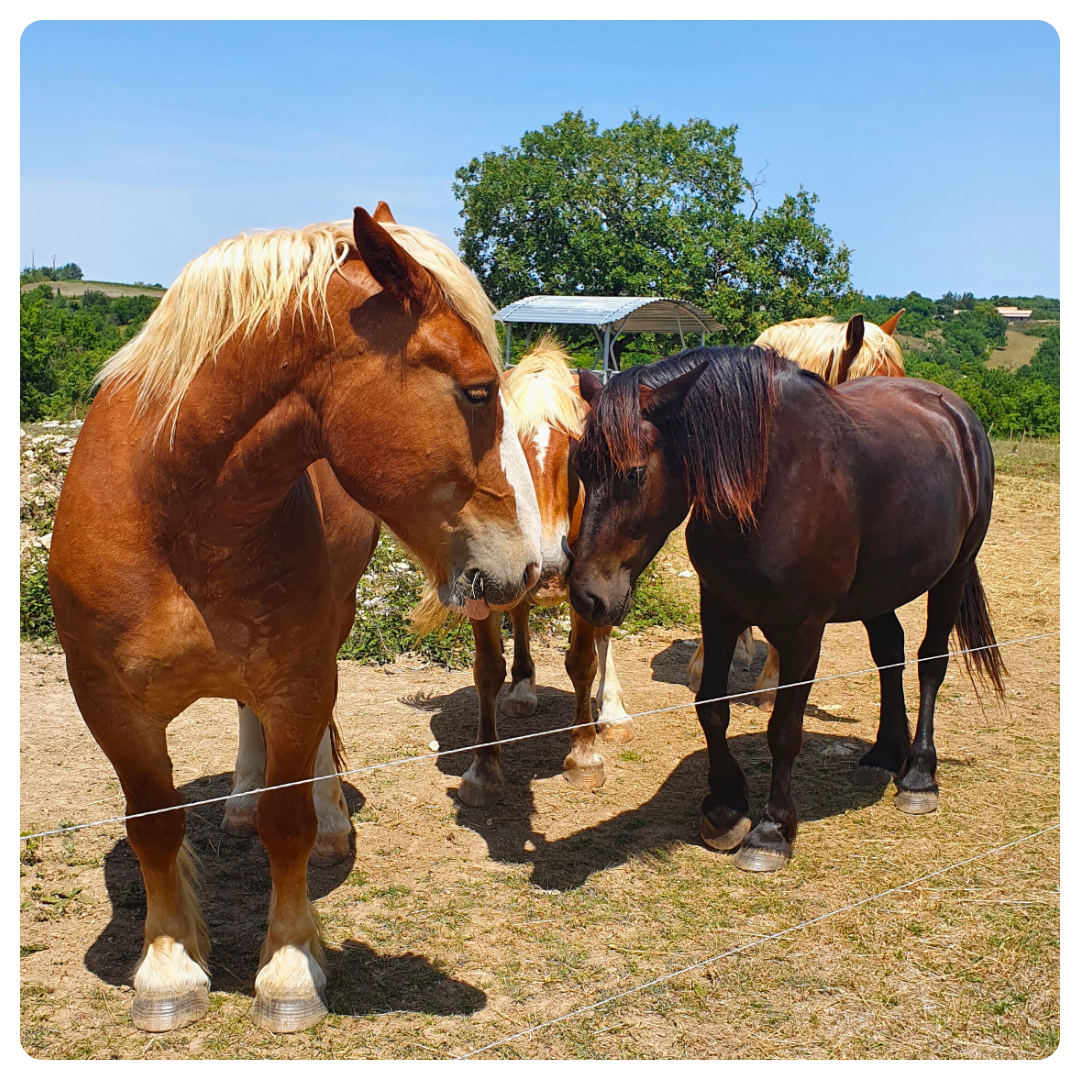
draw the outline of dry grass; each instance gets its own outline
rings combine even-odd
[[[1044,339],[1013,330],[1006,330],[1006,342],[1004,347],[993,350],[986,362],[986,366],[992,368],[1003,368],[1013,371],[1024,365],[1029,363]]]
[[[492,811],[469,809],[451,795],[467,761],[453,757],[363,776],[363,794],[348,788],[357,823],[355,853],[339,868],[311,871],[312,892],[330,938],[329,1018],[319,1029],[294,1036],[270,1036],[246,1019],[270,889],[261,846],[222,835],[219,806],[191,813],[188,830],[202,858],[214,978],[210,1016],[182,1032],[152,1037],[130,1025],[127,974],[138,956],[143,897],[133,854],[115,826],[41,842],[22,865],[22,1041],[33,1057],[211,1058],[442,1057],[463,1052],[1048,826],[1059,814],[1058,648],[1054,638],[1008,649],[1008,707],[980,706],[967,680],[953,667],[938,702],[941,811],[920,819],[896,813],[890,793],[851,787],[852,764],[874,736],[878,687],[872,675],[823,683],[812,694],[794,788],[803,821],[794,860],[779,876],[745,876],[696,840],[696,817],[705,782],[704,744],[692,709],[648,718],[623,753],[606,748],[608,781],[597,794],[576,793],[560,777],[565,735],[513,745],[504,752],[508,799]],[[1059,869],[1056,831],[485,1054],[508,1058],[851,1057],[1041,1058],[1055,1050],[1059,1035]],[[22,822],[24,830],[123,811],[116,780],[77,716],[59,654],[22,649]],[[423,750],[434,737],[444,746],[465,745],[474,733],[475,709],[469,674],[342,665],[339,715],[354,766]],[[1053,630],[1058,624],[1058,484],[1003,475],[981,566],[1000,640]],[[226,792],[235,745],[235,710],[228,703],[204,701],[173,723],[171,752],[187,799]],[[690,701],[681,676],[693,646],[676,630],[619,641],[616,655],[632,711]],[[501,720],[504,736],[561,725],[569,719],[570,688],[558,649],[542,648],[537,658],[541,709],[533,720]],[[736,704],[731,733],[759,813],[769,785],[764,713]],[[871,662],[860,626],[829,627],[820,674],[848,671]],[[924,611],[919,601],[900,612],[913,653]],[[665,555],[670,575],[684,562],[676,542]],[[732,689],[748,688],[755,672],[739,672]]]

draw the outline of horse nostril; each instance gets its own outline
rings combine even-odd
[[[535,586],[539,579],[540,575],[540,564],[534,561],[529,563],[524,573],[523,579],[526,591],[530,591]]]

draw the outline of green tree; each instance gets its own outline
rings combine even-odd
[[[735,150],[736,126],[719,128],[700,118],[679,126],[634,113],[628,121],[608,131],[570,111],[553,124],[525,133],[517,146],[485,154],[457,170],[454,191],[461,202],[464,225],[458,232],[463,257],[499,306],[529,294],[608,295],[665,295],[699,302],[727,327],[726,340],[749,341],[770,323],[832,310],[849,288],[849,251],[834,245],[829,230],[814,220],[816,196],[803,190],[784,197],[778,206],[760,210],[757,187],[747,179]]]

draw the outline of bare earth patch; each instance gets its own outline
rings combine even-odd
[[[356,850],[342,866],[309,872],[328,941],[330,1018],[313,1032],[273,1037],[247,1020],[269,898],[269,874],[261,844],[221,833],[221,804],[189,811],[188,830],[199,856],[212,949],[211,1014],[183,1031],[152,1037],[130,1025],[128,976],[139,956],[145,899],[134,855],[116,824],[24,846],[22,858],[22,1043],[33,1057],[174,1058],[443,1057],[462,1053],[1054,824],[1059,815],[1059,640],[1053,638],[1007,648],[1008,706],[980,701],[954,664],[938,701],[941,810],[922,818],[899,814],[889,791],[854,788],[848,780],[876,729],[877,678],[868,674],[815,686],[794,787],[802,821],[794,861],[778,876],[746,876],[698,841],[696,826],[706,775],[704,742],[692,708],[641,719],[629,748],[604,748],[608,780],[599,793],[577,793],[559,775],[568,737],[559,734],[505,747],[506,801],[493,810],[468,809],[453,798],[466,754],[361,775],[346,792],[355,809]],[[605,1057],[1046,1057],[1059,1040],[1059,835],[1051,833],[490,1051],[483,1057]],[[62,654],[22,646],[21,782],[23,831],[120,815],[124,804],[112,770],[84,727],[66,681]],[[338,715],[353,767],[470,743],[476,728],[470,672],[341,664]],[[999,479],[994,522],[980,562],[1000,641],[1054,630],[1058,627],[1058,484],[1003,474]],[[232,702],[200,701],[169,729],[177,781],[188,801],[227,793],[236,744],[236,711]],[[634,712],[692,701],[683,681],[694,628],[626,638],[614,646],[628,705]],[[538,649],[539,712],[529,720],[500,719],[505,737],[563,725],[570,721],[572,696],[560,649]],[[760,813],[769,785],[764,712],[739,703],[733,707],[732,743],[749,776],[754,812]],[[870,666],[864,631],[856,625],[828,628],[819,675]],[[921,637],[922,601],[901,612],[912,656]],[[664,572],[673,576],[688,565],[676,539],[665,556]],[[750,689],[766,652],[760,640],[754,669],[737,675],[732,690]],[[908,670],[908,710],[916,705],[914,673]]]

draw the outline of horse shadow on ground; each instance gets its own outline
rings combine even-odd
[[[271,887],[268,859],[258,838],[234,838],[221,831],[224,803],[187,811],[187,838],[201,863],[200,876],[203,910],[211,940],[211,990],[253,994],[259,950],[266,933]],[[349,940],[327,950],[327,1003],[333,1014],[366,1015],[402,1010],[439,1015],[469,1015],[485,1007],[486,995],[471,984],[448,977],[424,957],[410,953],[382,954],[360,941]],[[112,907],[111,921],[87,951],[86,968],[110,985],[128,985],[140,957],[146,911],[145,892],[137,858],[126,839],[120,839],[104,859],[105,884]],[[355,861],[354,849],[346,860],[331,868],[308,867],[309,894],[313,901],[330,893],[348,879]],[[231,790],[232,773],[222,773],[193,781],[179,789],[187,802],[226,794]],[[343,792],[353,811],[364,804],[363,794],[345,782]]]
[[[698,829],[701,801],[706,793],[708,764],[703,734],[698,748],[680,761],[649,800],[563,838],[548,842],[543,831],[547,807],[538,805],[533,783],[561,775],[570,737],[566,732],[505,745],[500,762],[506,784],[506,798],[490,810],[466,806],[456,799],[457,780],[471,763],[471,753],[439,757],[439,768],[456,782],[447,792],[455,801],[458,824],[474,830],[486,841],[489,857],[500,862],[531,867],[530,882],[541,889],[563,891],[581,886],[593,872],[619,865],[635,856],[687,843],[701,845]],[[850,781],[858,760],[870,749],[870,742],[848,734],[807,732],[793,772],[793,793],[802,822],[822,820],[876,803],[882,798],[886,787],[855,787]],[[426,701],[432,733],[441,747],[468,745],[475,739],[477,710],[475,690],[468,687]],[[728,744],[748,778],[752,816],[757,820],[768,797],[772,762],[766,739],[767,711],[762,711],[760,730],[731,737]],[[538,709],[531,718],[498,717],[501,739],[567,726],[573,721],[574,695],[560,689],[537,686]],[[671,721],[671,714],[638,720],[634,742],[625,747],[596,743],[608,763],[606,792],[615,791],[612,765],[621,756],[630,767],[654,746],[654,725]],[[653,659],[654,680],[684,683],[686,666],[695,643],[675,642]],[[768,650],[761,642],[752,668],[731,671],[730,693],[751,690]],[[571,795],[571,788],[543,784],[544,800]],[[856,722],[816,708],[811,714],[822,720],[845,724]],[[694,711],[688,708],[684,722],[697,727]]]

